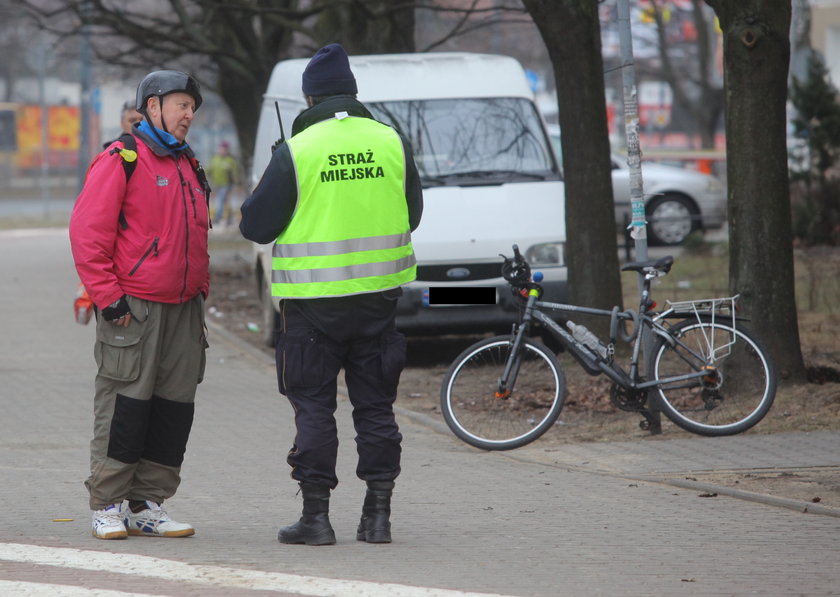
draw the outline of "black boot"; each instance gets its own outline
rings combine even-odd
[[[393,489],[396,484],[392,481],[368,481],[366,494],[363,507],[363,511],[357,533],[357,540],[372,543],[391,543],[390,518],[390,503]]]
[[[330,523],[328,514],[329,508],[330,488],[322,485],[300,484],[303,497],[303,512],[299,521],[291,525],[281,528],[278,534],[278,539],[281,543],[290,544],[323,545],[331,545],[336,543],[334,531]]]

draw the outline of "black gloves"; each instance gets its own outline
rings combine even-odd
[[[102,310],[102,315],[105,321],[113,321],[119,319],[129,313],[130,313],[130,309],[124,294],[120,299]]]

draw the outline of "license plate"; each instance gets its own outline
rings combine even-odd
[[[468,306],[483,305],[493,305],[497,304],[497,295],[495,287],[430,287],[423,295],[423,306],[436,307]]]

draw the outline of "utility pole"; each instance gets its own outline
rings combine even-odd
[[[641,154],[639,134],[639,118],[638,99],[635,76],[630,19],[629,0],[618,0],[617,11],[618,27],[621,57],[621,67],[623,87],[623,98],[627,160],[630,176],[630,192],[632,220],[630,226],[630,234],[635,244],[635,261],[648,261],[645,207],[641,166]],[[650,434],[661,434],[661,414],[655,392],[651,392],[647,405],[649,417],[646,417]],[[649,330],[644,330],[642,340],[643,355],[646,360],[650,355],[652,340]],[[641,292],[644,273],[639,273],[639,288]]]
[[[81,191],[90,158],[90,129],[91,121],[90,117],[91,107],[92,74],[90,36],[90,27],[88,20],[89,2],[84,2],[82,13],[83,21],[80,40],[81,80],[80,110],[81,114],[80,125],[80,134],[78,158],[78,190]]]
[[[52,47],[50,42],[42,32],[36,39],[27,57],[34,69],[38,75],[38,100],[40,108],[41,157],[40,168],[40,184],[41,196],[45,217],[50,214],[50,182],[49,159],[49,127],[48,108],[46,94],[46,81],[47,73],[52,61]]]
[[[630,225],[631,235],[635,242],[635,261],[644,261],[648,259],[646,227],[646,219],[641,168],[641,154],[639,134],[639,115],[637,89],[636,88],[630,19],[629,0],[618,0],[617,11],[618,27],[621,57],[621,68],[623,88],[623,99],[627,160],[630,176],[630,192],[632,221]]]

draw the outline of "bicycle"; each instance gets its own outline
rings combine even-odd
[[[620,409],[642,414],[641,428],[648,429],[659,422],[648,406],[653,400],[668,419],[685,430],[706,436],[734,435],[757,425],[773,404],[777,382],[775,365],[765,347],[744,325],[736,313],[738,296],[666,303],[666,308],[657,312],[651,296],[651,281],[669,273],[674,257],[625,264],[621,271],[634,271],[642,275],[639,310],[603,309],[541,301],[540,272],[532,277],[529,264],[513,244],[513,258],[503,256],[502,274],[514,294],[525,303],[521,322],[513,327],[511,334],[481,340],[462,351],[449,368],[441,386],[441,409],[446,423],[458,438],[473,446],[489,450],[509,450],[535,441],[557,422],[566,397],[565,377],[552,350],[528,336],[532,325],[537,321],[591,375],[606,374],[613,382],[609,398]],[[610,318],[610,342],[604,343],[594,334],[564,317],[569,312]],[[626,371],[615,359],[615,347],[617,339],[633,345]],[[559,311],[568,331],[546,313]],[[646,375],[641,374],[643,351],[647,365]]]

